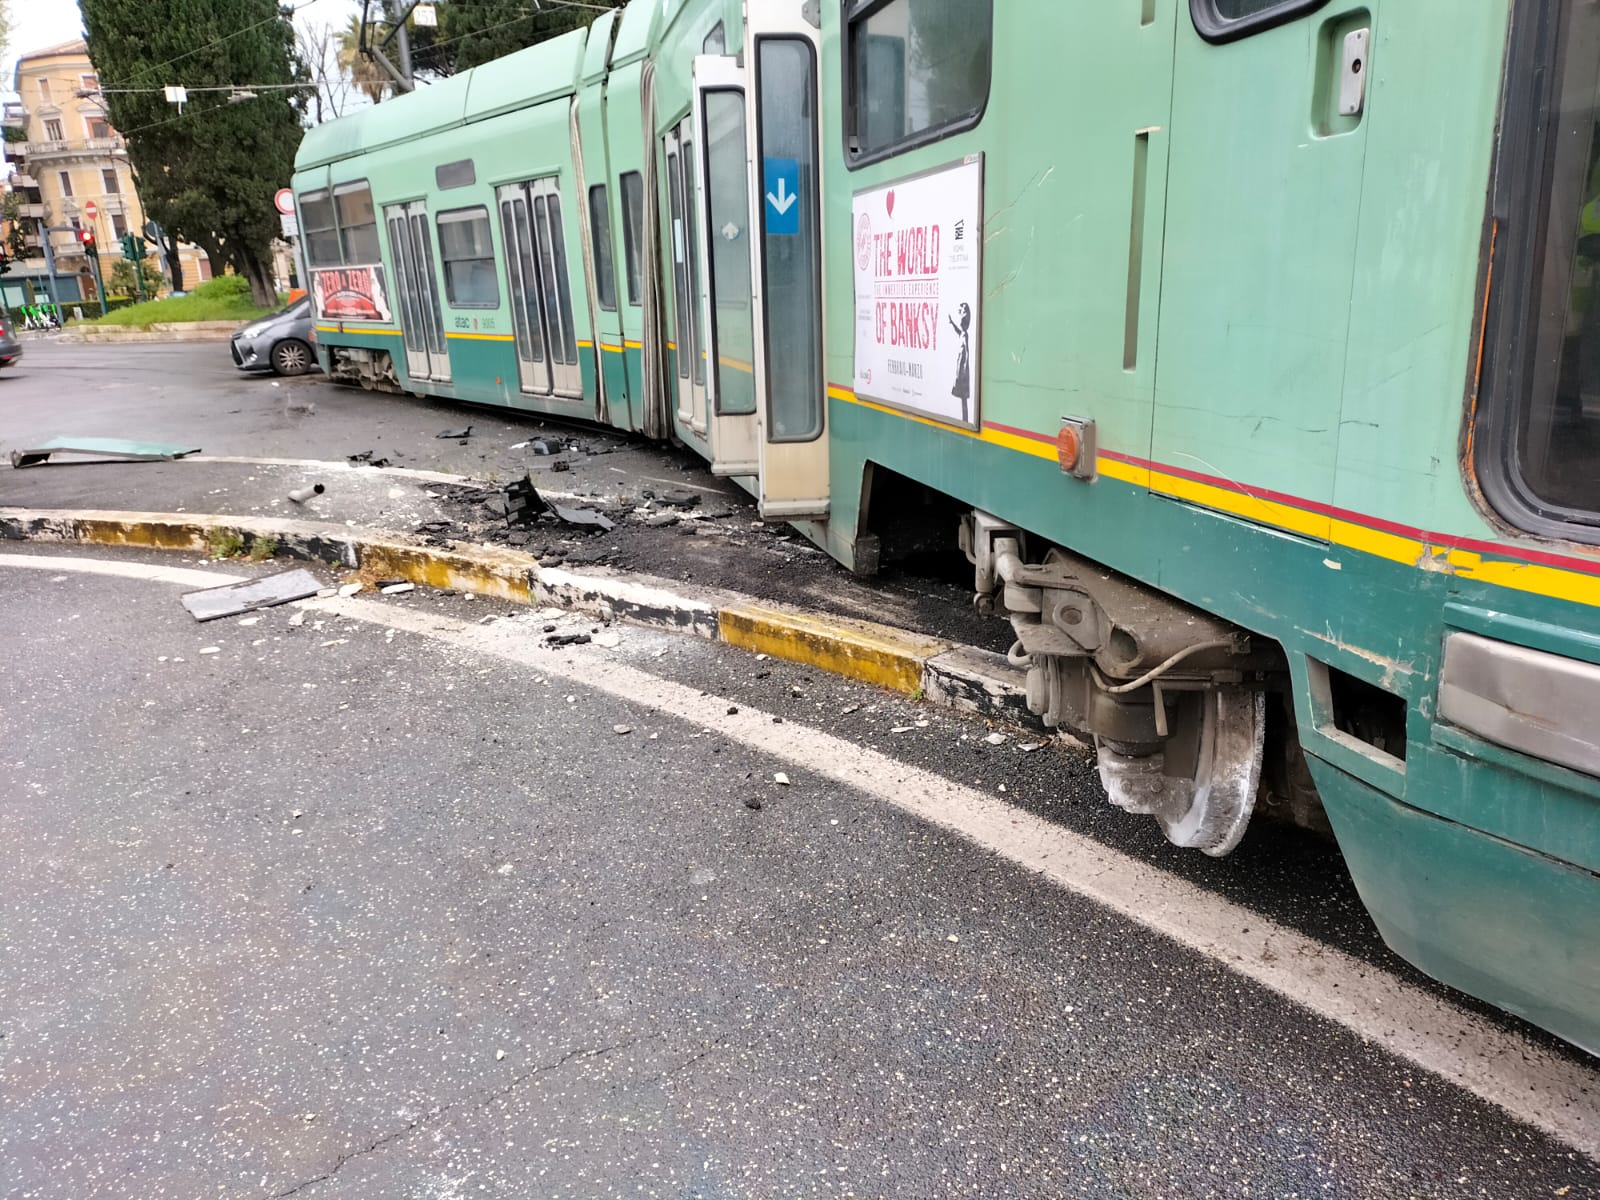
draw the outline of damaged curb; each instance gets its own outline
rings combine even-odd
[[[103,510],[45,510],[0,507],[0,540],[107,546],[206,553],[217,540],[228,539],[249,553],[259,542],[278,555],[438,588],[451,588],[526,606],[557,607],[641,626],[676,630],[923,699],[935,705],[1042,732],[1042,722],[1027,709],[1024,676],[1000,654],[870,622],[771,607],[732,592],[687,588],[649,577],[578,573],[539,565],[532,556],[512,550],[455,543],[448,547],[430,546],[387,531],[278,518]]]

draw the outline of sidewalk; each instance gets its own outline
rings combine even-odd
[[[180,421],[113,401],[89,425],[31,413],[19,439],[8,416],[2,450],[27,449],[30,429],[99,436],[151,436],[181,427],[183,444],[228,450],[169,462],[86,462],[0,470],[0,537],[169,548],[203,554],[252,547],[333,562],[372,578],[393,577],[682,629],[1015,723],[1037,726],[1023,702],[1022,673],[1005,664],[1006,625],[976,617],[965,589],[951,582],[905,576],[859,581],[789,527],[762,524],[748,496],[680,452],[577,426],[560,427],[532,416],[353,393],[322,382],[241,381],[284,417],[295,406],[311,437],[287,439],[316,455],[285,455],[283,429],[235,429],[248,410],[186,403]],[[548,513],[525,525],[508,522],[505,485],[529,477],[545,501],[602,516],[613,528],[575,524]],[[349,404],[367,411],[322,423],[313,415]],[[471,473],[436,468],[471,456],[483,465]],[[289,491],[321,483],[325,492],[300,504]],[[353,465],[340,456],[368,452],[385,466]],[[469,438],[439,439],[440,430],[474,426]],[[236,453],[253,442],[263,453]]]

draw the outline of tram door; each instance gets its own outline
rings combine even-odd
[[[519,371],[519,388],[523,393],[582,398],[582,381],[573,316],[570,277],[563,221],[563,208],[555,176],[497,188]]]
[[[754,105],[746,140],[753,186],[755,367],[759,462],[759,512],[768,520],[825,519],[830,508],[826,381],[824,376],[819,131],[818,32],[805,17],[807,6],[788,0],[747,0],[745,59]]]
[[[691,116],[680,123],[664,137],[670,217],[670,240],[673,275],[674,342],[668,344],[675,354],[679,422],[702,436],[707,432],[706,356],[703,340],[698,222],[695,217],[698,192],[694,123]]]
[[[694,125],[702,151],[700,158],[699,240],[705,248],[701,311],[707,351],[707,389],[713,474],[725,476],[755,476],[759,473],[758,428],[756,409],[750,182],[747,149],[745,73],[734,57],[700,56],[695,59]]]
[[[414,379],[449,382],[451,375],[437,284],[427,206],[423,200],[409,203],[385,206],[384,213],[397,279],[398,300],[409,375]]]

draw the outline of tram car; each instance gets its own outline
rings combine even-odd
[[[1323,814],[1386,942],[1425,972],[1600,1053],[1600,153],[1600,7],[1588,0],[696,0],[638,0],[580,30],[309,131],[293,179],[324,368],[334,380],[584,420],[686,445],[851,569],[868,574],[931,514],[973,564],[979,608],[1011,624],[1032,707],[1051,724],[1092,734],[1108,798],[1186,847],[1226,855],[1262,803]]]

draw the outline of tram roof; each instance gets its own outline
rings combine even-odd
[[[572,94],[582,71],[588,30],[578,29],[333,121],[308,129],[296,156],[296,171],[314,168]]]

